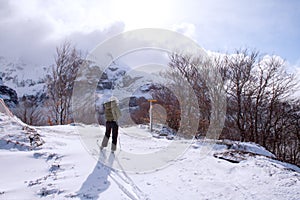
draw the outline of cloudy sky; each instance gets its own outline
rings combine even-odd
[[[54,61],[55,47],[67,40],[72,42],[78,48],[88,52],[102,41],[122,32],[139,28],[161,28],[178,31],[193,39],[201,46],[207,50],[221,52],[231,52],[235,49],[244,48],[255,49],[264,54],[276,54],[287,60],[291,66],[300,66],[300,1],[296,0],[111,0],[107,1],[101,0],[0,0],[0,55],[13,59],[21,59],[27,62],[42,64],[50,64]]]

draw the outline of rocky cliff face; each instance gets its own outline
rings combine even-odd
[[[18,97],[16,91],[4,85],[0,85],[0,98],[2,98],[9,108],[10,107],[16,107],[16,106],[18,103]]]

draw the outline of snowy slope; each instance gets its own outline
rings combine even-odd
[[[78,133],[79,128],[87,130],[95,136],[105,129],[94,125],[39,127],[33,127],[41,136],[45,144],[32,150],[17,147],[22,144],[29,144],[23,131],[24,124],[0,114],[0,139],[11,135],[20,142],[14,146],[0,143],[0,199],[124,199],[222,199],[300,199],[300,171],[298,167],[277,161],[273,158],[264,156],[267,151],[254,144],[218,141],[211,152],[205,157],[200,156],[201,147],[209,143],[200,141],[195,142],[185,153],[163,168],[143,173],[134,173],[110,168],[104,165],[87,152]],[[157,139],[151,136],[147,129],[139,127],[130,127],[121,129],[119,150],[145,154],[165,148],[171,141],[164,138]],[[236,163],[221,159],[213,155],[223,155],[227,151],[244,152],[244,159]],[[104,156],[96,155],[109,165],[119,162],[118,152],[112,155],[107,149]],[[90,142],[96,143],[97,138]],[[245,153],[250,149],[250,153]]]

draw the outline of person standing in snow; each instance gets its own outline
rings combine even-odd
[[[102,141],[101,147],[101,151],[105,146],[106,148],[111,134],[112,132],[112,144],[111,149],[113,152],[115,151],[117,146],[118,130],[118,124],[117,122],[118,120],[121,116],[121,112],[118,105],[117,100],[116,98],[111,98],[109,102],[104,103],[105,114],[106,124],[106,128],[105,135]]]

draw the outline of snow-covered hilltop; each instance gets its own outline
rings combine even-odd
[[[273,155],[258,145],[251,143],[243,143],[231,141],[217,141],[211,152],[205,157],[200,156],[201,148],[210,142],[202,140],[195,141],[183,154],[161,169],[155,169],[151,172],[139,173],[134,173],[107,167],[100,160],[108,164],[119,163],[118,153],[112,154],[108,151],[103,155],[96,153],[98,160],[86,151],[77,131],[80,127],[96,137],[91,138],[91,142],[96,143],[97,138],[104,130],[104,127],[89,125],[72,126],[30,127],[16,119],[0,113],[0,158],[1,162],[0,169],[0,199],[102,199],[219,199],[286,199],[295,200],[300,198],[300,169],[293,165],[277,161]],[[171,141],[163,137],[152,137],[147,129],[136,126],[132,127],[121,128],[118,150],[133,153],[146,154],[164,149]],[[35,131],[44,143],[38,147],[30,146],[29,131]],[[144,137],[132,137],[136,134]]]

